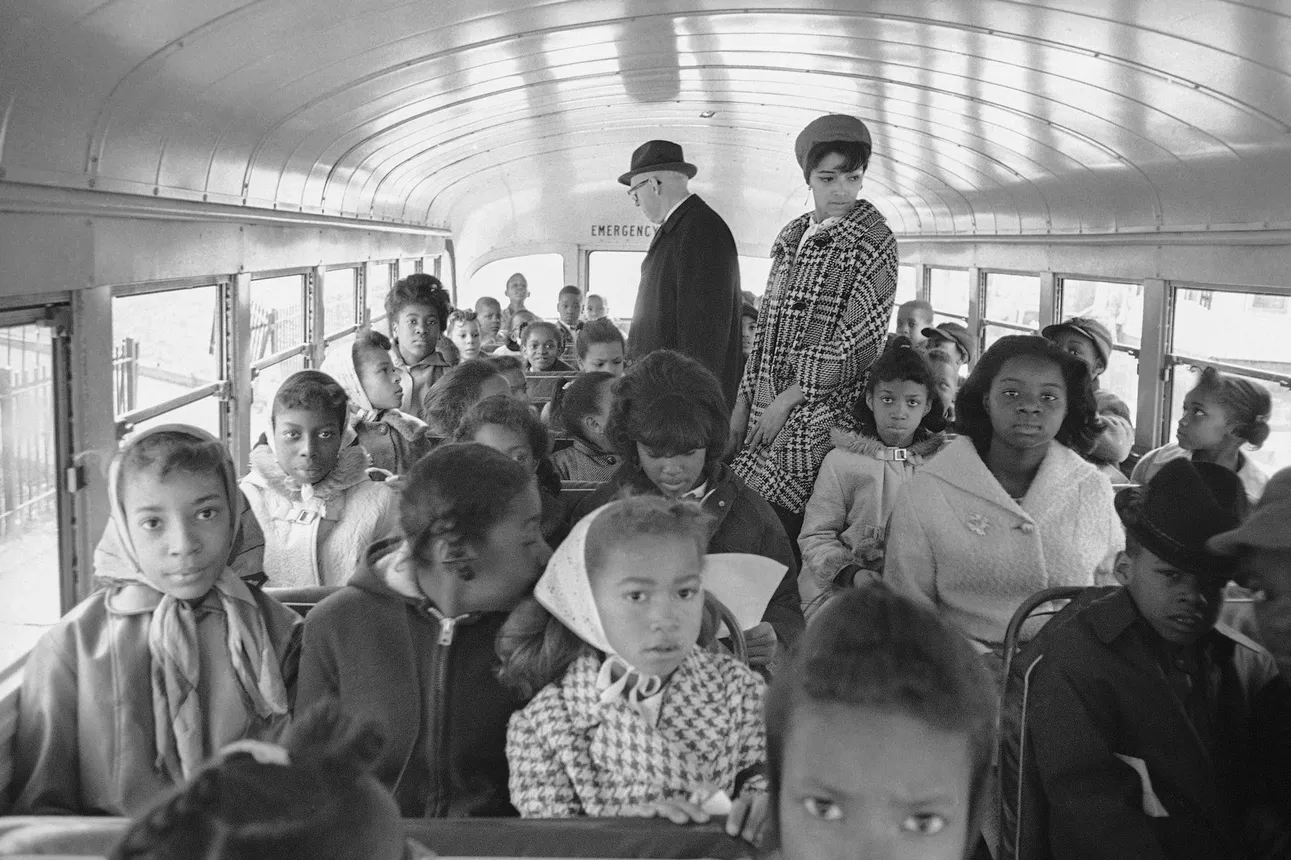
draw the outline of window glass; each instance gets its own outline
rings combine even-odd
[[[356,270],[351,268],[324,271],[323,280],[323,299],[324,311],[323,330],[325,334],[331,334],[355,325],[355,296],[357,283]]]
[[[982,313],[985,326],[986,347],[988,348],[1001,337],[1011,334],[1038,333],[1040,296],[1040,280],[1038,276],[987,272],[986,277],[986,303]],[[1020,331],[1009,326],[1024,326],[1028,331]],[[1010,324],[1006,326],[991,325],[990,322]]]
[[[772,260],[768,257],[753,257],[740,255],[738,259],[741,279],[741,292],[752,293],[759,301],[766,289]],[[633,284],[634,295],[633,301],[635,304],[635,294],[636,288],[639,284],[639,263],[637,269],[637,279]],[[633,308],[628,308],[627,315],[631,314]]]
[[[897,288],[894,298],[894,303],[889,324],[889,332],[895,332],[897,323],[897,313],[901,304],[917,298],[917,287],[916,283],[917,269],[913,266],[898,266]]]
[[[48,328],[34,325],[16,325],[0,328],[0,352],[5,364],[0,369],[0,595],[0,666],[6,666],[29,650],[47,626],[56,622],[60,615],[60,566],[56,495],[60,472],[55,445],[55,407],[51,341]]]
[[[119,415],[144,407],[158,404],[220,378],[220,343],[218,323],[218,287],[214,285],[112,298],[112,316],[115,412]]]
[[[409,258],[398,260],[398,279],[402,279],[411,274],[415,273],[417,260],[416,259]],[[373,307],[370,303],[369,307]]]
[[[391,267],[386,264],[368,265],[367,274],[366,291],[367,295],[366,302],[370,322],[378,330],[388,334],[388,326],[381,322],[385,317],[385,300],[391,288]],[[400,279],[414,273],[410,266],[405,274],[401,260],[400,269]]]
[[[262,433],[268,431],[272,399],[283,381],[292,374],[305,368],[304,356],[296,356],[266,368],[257,374],[252,382],[252,402],[250,419],[251,445],[255,444]]]
[[[250,330],[251,346],[248,361],[252,363],[281,351],[305,343],[303,304],[303,275],[251,280],[250,293]]]
[[[1141,341],[1143,298],[1142,284],[1070,279],[1061,280],[1060,320],[1076,317],[1094,318],[1106,326],[1115,343],[1138,348]]]
[[[963,321],[967,319],[970,294],[969,273],[965,271],[934,268],[930,268],[930,301],[934,309],[934,324],[953,319]]]
[[[180,407],[134,425],[133,432],[157,426],[174,423],[190,424],[207,431],[218,438],[221,437],[221,417],[222,413],[221,402],[213,395]]]
[[[1285,294],[1213,291],[1191,289],[1176,291],[1173,336],[1171,352],[1197,359],[1215,361],[1291,377],[1291,312],[1278,302]],[[1273,406],[1269,421],[1272,433],[1260,451],[1248,452],[1253,459],[1273,468],[1291,466],[1291,391],[1276,382],[1252,379],[1270,392]],[[1180,413],[1183,397],[1194,385],[1196,376],[1186,365],[1174,368],[1169,429],[1171,442]]]
[[[458,295],[457,306],[474,309],[475,301],[482,296],[490,296],[498,300],[504,310],[509,302],[505,294],[505,286],[511,275],[518,272],[525,276],[530,294],[525,303],[525,307],[542,319],[555,319],[559,291],[565,285],[563,257],[559,254],[548,253],[506,258],[485,264],[471,276],[467,285]],[[609,296],[614,313],[619,313],[614,296]],[[448,288],[448,279],[441,278]]]

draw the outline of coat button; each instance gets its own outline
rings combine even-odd
[[[389,430],[388,426],[383,423],[378,424],[378,430],[379,434],[384,435],[388,434]]]
[[[797,301],[792,304],[791,308],[795,311],[801,312],[807,310],[807,304],[802,301]]]
[[[616,465],[618,461],[616,457],[611,455],[607,457],[607,465]]]
[[[1035,527],[1032,523],[1026,522],[1020,525],[1019,528],[1022,533],[1029,535],[1035,532]]]

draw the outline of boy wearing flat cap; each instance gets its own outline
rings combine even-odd
[[[1055,860],[1103,860],[1107,858],[1160,858],[1164,860],[1228,860],[1285,857],[1291,838],[1283,819],[1291,764],[1291,691],[1266,650],[1216,622],[1234,562],[1206,550],[1206,539],[1237,526],[1247,504],[1237,475],[1213,464],[1179,461],[1168,464],[1146,486],[1123,490],[1115,504],[1127,531],[1127,551],[1118,559],[1117,574],[1126,587],[1085,607],[1052,634],[1047,654],[1035,665],[1027,718],[1027,754],[1033,755],[1047,815],[1049,847]]]
[[[1080,359],[1088,367],[1097,405],[1097,411],[1102,428],[1087,459],[1097,465],[1115,483],[1125,482],[1125,475],[1118,466],[1129,456],[1134,439],[1134,429],[1129,408],[1119,396],[1099,387],[1099,378],[1107,368],[1112,354],[1112,340],[1110,332],[1103,324],[1092,318],[1072,317],[1060,323],[1045,327],[1041,335],[1052,341],[1062,350]]]

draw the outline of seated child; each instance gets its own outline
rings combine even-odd
[[[586,299],[586,311],[585,316],[587,323],[609,317],[608,302],[604,297],[596,294],[589,294]]]
[[[187,785],[135,820],[110,855],[111,860],[235,860],[242,858],[313,858],[317,860],[409,860],[434,857],[425,847],[407,838],[397,805],[369,771],[384,742],[372,723],[352,729],[332,706],[313,708],[290,727],[283,746],[263,742],[239,743],[226,748]]]
[[[370,455],[373,466],[395,475],[403,474],[430,449],[427,423],[398,409],[403,397],[399,377],[390,358],[391,341],[379,332],[363,328],[349,348],[330,349],[322,365],[322,372],[332,377],[344,390],[348,398],[349,419],[360,446]]]
[[[528,404],[528,383],[521,360],[515,356],[495,353],[488,360],[506,380],[508,385],[510,396]]]
[[[509,393],[507,381],[490,360],[476,359],[464,362],[451,370],[432,389],[427,399],[427,416],[431,435],[441,438],[448,438],[453,435],[462,418],[473,405],[488,397]]]
[[[1291,527],[1291,467],[1273,474],[1249,517],[1236,529],[1216,535],[1207,542],[1207,549],[1216,554],[1234,558],[1234,580],[1254,593],[1253,608],[1258,641],[1274,655],[1283,677],[1291,679]]]
[[[526,310],[520,310],[510,318],[510,327],[506,329],[508,340],[491,354],[495,356],[502,356],[507,355],[523,359],[525,355],[523,346],[528,326],[538,320],[537,316]]]
[[[606,435],[612,401],[612,387],[616,377],[608,373],[593,372],[580,375],[559,391],[552,403],[553,410],[559,417],[564,433],[573,439],[573,445],[554,454],[551,461],[563,481],[602,482],[609,480],[617,469],[621,460],[613,451]]]
[[[829,857],[906,857],[927,860],[967,860],[989,803],[996,710],[995,684],[967,642],[933,613],[877,583],[846,591],[819,612],[769,689],[766,709],[771,829],[782,860],[812,860]]]
[[[481,346],[481,330],[477,316],[474,311],[466,310],[455,310],[449,315],[446,331],[448,339],[456,346],[459,362],[482,357]]]
[[[933,379],[938,402],[935,408],[939,410],[943,419],[947,426],[953,424],[955,416],[955,409],[954,405],[960,382],[958,362],[950,358],[946,351],[940,349],[923,353],[924,360]]]
[[[506,338],[501,332],[502,313],[500,304],[496,299],[489,296],[483,296],[477,300],[474,308],[480,328],[481,338],[481,351],[485,354],[491,354],[493,350],[505,343]]]
[[[855,407],[859,433],[836,427],[831,436],[836,446],[825,458],[806,507],[799,541],[803,562],[798,585],[807,618],[839,588],[846,588],[881,575],[886,523],[895,503],[897,492],[944,443],[942,418],[935,406],[934,382],[925,363],[905,338],[899,337],[870,368],[863,397]]]
[[[582,292],[577,286],[567,285],[560,290],[558,296],[556,324],[561,338],[560,359],[571,366],[577,361],[576,344],[578,333],[582,326],[580,320],[582,309]]]
[[[949,320],[936,326],[923,329],[922,334],[925,339],[920,349],[924,352],[942,351],[961,368],[961,373],[970,370],[975,357],[975,345],[971,335],[963,324]]]
[[[1221,374],[1211,366],[1202,371],[1195,387],[1185,395],[1182,411],[1177,427],[1177,443],[1170,443],[1146,453],[1135,466],[1131,478],[1134,483],[1145,484],[1167,463],[1175,459],[1189,459],[1195,462],[1213,462],[1236,473],[1244,486],[1248,500],[1253,503],[1258,501],[1270,476],[1265,468],[1242,452],[1242,446],[1248,444],[1257,450],[1270,436],[1271,397],[1267,391],[1256,383],[1238,377]]]
[[[1053,341],[1062,349],[1082,360],[1089,368],[1101,425],[1101,429],[1092,449],[1086,456],[1089,461],[1097,465],[1115,483],[1124,483],[1125,477],[1118,465],[1129,456],[1134,440],[1134,429],[1130,412],[1126,403],[1116,395],[1099,387],[1099,377],[1106,370],[1112,354],[1112,338],[1106,327],[1095,319],[1076,317],[1044,329],[1041,335]]]
[[[529,324],[524,333],[524,355],[527,373],[572,372],[574,368],[560,360],[561,337],[556,324],[538,320]],[[550,402],[560,384],[560,380],[553,378],[529,379],[528,392],[531,402],[538,403]]]
[[[250,453],[250,471],[240,485],[266,538],[264,569],[272,586],[342,585],[353,573],[363,551],[372,541],[384,538],[397,528],[396,491],[368,474],[370,459],[362,447],[351,445],[355,432],[348,424],[348,396],[332,378],[318,371],[304,370],[287,378],[273,398],[269,434],[263,434]]]
[[[509,333],[515,330],[514,316],[518,313],[530,313],[524,303],[530,294],[525,276],[517,272],[508,278],[504,292],[508,300],[508,306],[502,311],[501,322],[501,330]]]
[[[523,702],[500,684],[494,640],[509,611],[529,593],[551,553],[539,534],[540,501],[529,470],[481,445],[443,445],[417,463],[409,474],[399,502],[402,536],[369,545],[359,571],[345,588],[321,602],[306,618],[298,704],[302,709],[324,699],[336,699],[345,716],[381,726],[388,743],[375,758],[373,774],[394,796],[404,817],[462,817],[515,815],[507,794],[506,723]]]
[[[1126,587],[1085,607],[1051,634],[1044,658],[1035,665],[1027,718],[1029,741],[1048,813],[1048,842],[1054,859],[1114,857],[1233,858],[1257,856],[1246,839],[1265,829],[1268,804],[1277,802],[1276,783],[1285,799],[1291,760],[1286,742],[1257,747],[1255,738],[1284,735],[1291,722],[1291,691],[1265,650],[1216,623],[1234,564],[1205,550],[1206,539],[1238,525],[1247,504],[1237,476],[1221,467],[1174,459],[1144,486],[1120,491],[1115,502],[1128,534],[1126,551],[1117,560],[1117,575]]]
[[[746,302],[741,308],[741,348],[742,362],[746,362],[754,347],[758,317],[758,311],[754,306]]]
[[[729,409],[715,376],[697,361],[674,351],[659,350],[638,361],[616,384],[607,437],[624,462],[613,478],[579,504],[574,517],[581,517],[628,491],[695,500],[711,517],[715,526],[706,551],[713,553],[737,552],[763,555],[789,568],[766,609],[762,623],[745,632],[751,663],[759,668],[771,666],[780,647],[794,643],[804,626],[797,586],[798,568],[785,530],[767,502],[721,461],[729,435]]]
[[[465,414],[453,436],[455,441],[480,443],[503,453],[520,463],[535,477],[541,494],[543,514],[542,534],[554,547],[567,531],[560,499],[561,481],[551,461],[552,441],[548,429],[525,402],[512,397],[494,396],[480,401]]]
[[[418,273],[397,281],[385,298],[385,308],[392,335],[391,358],[401,377],[402,400],[399,407],[402,411],[424,421],[423,400],[426,392],[452,365],[437,349],[451,306],[449,296],[438,279],[430,275]]]
[[[699,647],[705,606],[702,571],[708,519],[697,507],[656,498],[641,497],[610,503],[580,522],[550,560],[530,599],[517,608],[498,636],[502,681],[533,701],[511,718],[507,733],[511,799],[526,818],[664,816],[680,823],[709,820],[696,802],[719,790],[736,799],[729,826],[738,833],[752,810],[754,794],[764,785],[761,769],[765,753],[762,711],[764,688],[760,677],[730,655]],[[760,830],[761,821],[749,821],[750,831]]]
[[[902,303],[897,309],[895,337],[906,337],[915,349],[922,349],[927,338],[923,331],[933,326],[934,320],[934,310],[930,303],[920,300],[913,300]]]
[[[603,371],[617,377],[622,375],[625,365],[625,340],[620,330],[609,319],[599,319],[585,324],[580,331],[577,342],[578,369],[585,373]]]
[[[14,813],[132,816],[196,773],[198,765],[227,743],[244,738],[275,738],[288,721],[300,647],[300,621],[296,614],[241,579],[227,566],[241,507],[234,464],[223,444],[204,431],[184,425],[162,425],[128,438],[109,469],[108,498],[117,554],[95,569],[100,587],[42,636],[28,657],[23,672],[13,753]]]

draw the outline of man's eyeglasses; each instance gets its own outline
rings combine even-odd
[[[653,181],[653,178],[647,178],[630,187],[627,191],[627,195],[632,199],[635,204],[639,205],[639,200],[637,196],[638,191]]]

